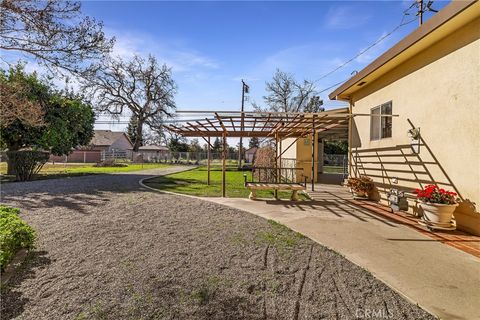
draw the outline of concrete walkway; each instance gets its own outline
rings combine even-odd
[[[434,240],[398,223],[392,222],[365,209],[354,205],[344,200],[352,197],[345,188],[333,185],[322,185],[316,192],[315,201],[294,202],[268,200],[264,201],[253,201],[246,199],[224,198],[207,198],[211,201],[247,211],[265,218],[277,221],[344,255],[347,259],[368,270],[388,285],[441,319],[480,319],[480,259]]]

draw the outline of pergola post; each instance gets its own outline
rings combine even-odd
[[[278,149],[279,145],[278,133],[275,133],[275,150],[276,176],[276,183],[279,183],[280,181],[280,172],[278,163],[279,151]],[[276,189],[274,189],[274,195],[275,199],[278,199],[278,190]]]
[[[311,145],[312,147],[311,154],[312,160],[312,164],[311,171],[312,169],[311,176],[311,190],[314,191],[315,177],[315,133],[315,115],[312,115],[312,141]]]
[[[226,132],[224,132],[222,136],[223,140],[223,144],[222,161],[222,197],[226,197],[226,163],[227,147],[226,136]]]
[[[352,136],[353,120],[354,120],[352,115],[353,113],[353,103],[350,98],[349,104],[349,108],[348,129],[348,177],[352,177],[353,175],[352,169],[353,164],[352,143]]]
[[[208,137],[207,146],[207,185],[210,185],[211,181],[210,179],[211,161],[211,154],[210,141],[210,137]]]
[[[326,133],[335,134],[349,134],[350,156],[350,172],[352,168],[352,116],[352,102],[350,108],[344,108],[317,113],[291,112],[240,112],[224,110],[216,111],[182,110],[176,113],[184,113],[205,115],[205,120],[181,120],[165,125],[166,129],[184,137],[201,137],[209,144],[207,165],[208,175],[207,179],[209,184],[211,183],[211,150],[210,137],[223,138],[222,167],[222,196],[226,197],[226,183],[227,137],[240,138],[250,137],[265,138],[271,138],[275,134],[275,167],[271,172],[277,172],[277,181],[281,182],[282,155],[301,138],[305,138],[311,135],[311,155],[312,161],[311,170],[311,187],[313,191],[316,180],[315,158],[318,150],[317,142],[320,136],[324,137]],[[288,143],[283,151],[283,142],[280,138],[286,139],[290,137],[295,139],[292,143]],[[372,116],[369,114],[354,114],[365,116]],[[307,175],[306,170],[303,175]]]

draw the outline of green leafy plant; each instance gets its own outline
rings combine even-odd
[[[360,178],[354,177],[349,178],[347,182],[347,186],[351,188],[353,192],[366,194],[373,190],[374,186],[374,184],[372,179],[366,176],[361,176]]]
[[[27,149],[32,150],[43,150],[48,151],[55,155],[68,155],[76,146],[88,145],[93,135],[95,116],[92,106],[81,97],[71,92],[57,90],[51,82],[39,78],[36,73],[27,73],[22,65],[18,65],[7,70],[0,70],[0,86],[2,90],[0,108],[1,113],[0,120],[0,144],[11,152]],[[15,175],[15,162],[9,158],[7,162],[7,174]],[[20,90],[21,95],[14,95]],[[4,112],[9,109],[9,113]]]
[[[18,151],[7,151],[7,157],[13,164],[17,182],[18,181],[27,181],[32,179],[34,175],[38,173],[49,158],[49,152],[30,150],[22,150]]]
[[[24,248],[29,249],[33,248],[36,237],[35,232],[29,225],[18,216],[19,209],[5,206],[0,206],[0,268],[3,270],[7,264],[17,251]]]
[[[94,166],[97,167],[128,167],[128,165],[123,163],[119,163],[115,162],[115,159],[107,159],[105,160],[104,160],[95,164]]]
[[[445,190],[435,185],[428,185],[424,188],[420,189],[416,189],[414,192],[419,200],[423,202],[439,204],[445,204],[452,205],[457,203],[456,197],[457,193]]]

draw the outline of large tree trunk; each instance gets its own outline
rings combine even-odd
[[[134,143],[133,150],[134,152],[138,152],[139,148],[142,144],[143,136],[143,119],[138,118],[136,130],[136,138]]]
[[[7,175],[16,175],[16,173],[13,160],[8,157],[7,155]],[[15,146],[9,146],[7,145],[8,150],[11,151],[18,151],[19,149],[19,147]]]
[[[15,175],[16,173],[13,162],[8,156],[7,158],[7,175]]]

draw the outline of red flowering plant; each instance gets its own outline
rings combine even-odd
[[[419,200],[423,202],[433,203],[440,204],[456,204],[456,198],[457,194],[454,192],[447,191],[435,185],[428,185],[422,189],[416,189],[414,192]]]

